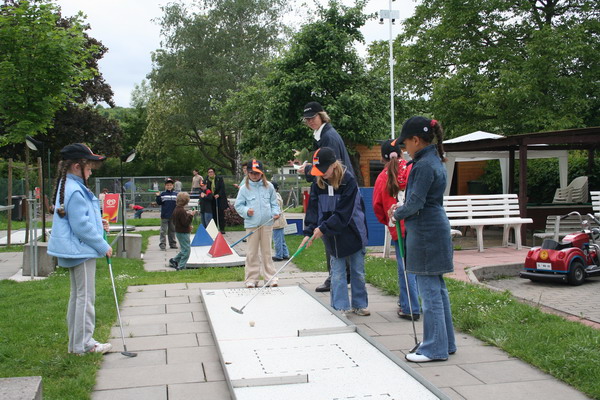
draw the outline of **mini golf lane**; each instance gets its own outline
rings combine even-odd
[[[425,380],[401,360],[360,332],[350,321],[341,318],[301,286],[268,288],[249,302],[259,289],[235,289],[201,290],[202,296],[232,394],[233,398],[240,400],[277,399],[293,400],[320,399],[381,399],[392,400],[449,399],[442,392]],[[248,303],[242,315],[234,312],[231,307],[239,309]]]

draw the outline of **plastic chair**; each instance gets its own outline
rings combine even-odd
[[[566,188],[558,188],[555,193],[553,203],[586,203],[589,197],[588,182],[588,176],[581,176],[572,180]]]

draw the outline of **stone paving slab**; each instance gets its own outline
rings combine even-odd
[[[161,350],[138,351],[136,357],[128,357],[123,355],[118,352],[113,352],[105,354],[103,360],[102,368],[111,369],[120,368],[118,369],[123,369],[139,367],[145,367],[155,365],[167,365],[167,349],[159,349]]]
[[[129,368],[122,368],[102,369],[98,371],[96,382],[95,390],[119,389],[182,383],[205,382],[203,366],[197,363],[186,364],[154,366],[140,366]]]
[[[167,325],[163,323],[161,324],[133,325],[123,325],[123,333],[126,338],[146,336],[167,335]],[[121,332],[118,326],[111,328],[111,338],[121,338]]]
[[[130,388],[113,390],[106,390],[96,391],[92,393],[92,400],[168,400],[167,387],[166,385],[161,385],[159,386],[154,386]]]
[[[166,325],[166,331],[170,334],[193,333],[206,333],[210,332],[210,327],[207,321],[198,321],[195,322],[170,323]]]
[[[163,349],[175,347],[192,347],[198,345],[198,340],[196,334],[191,333],[187,334],[178,334],[154,336],[142,337],[125,338],[128,351],[139,351],[146,350]],[[111,339],[110,342],[113,346],[113,351],[123,351],[122,341],[120,337]]]
[[[550,399],[575,400],[579,400],[588,399],[588,397],[568,386],[553,379],[547,379],[547,380],[493,384],[464,386],[453,386],[452,388],[466,400],[508,400],[526,400],[539,399],[546,400]]]
[[[148,305],[165,304],[185,304],[189,303],[189,296],[182,296],[180,297],[162,297],[144,298],[140,298],[136,299],[130,298],[126,299],[122,304],[120,304],[123,308],[130,307],[136,307]]]
[[[160,314],[166,314],[166,305],[162,304],[156,305],[151,305],[131,307],[124,308],[121,312],[121,316],[149,315]]]
[[[192,313],[178,313],[176,314],[152,315],[130,316],[122,318],[124,326],[131,325],[156,324],[158,323],[181,322],[193,322]]]
[[[227,400],[231,399],[228,387],[225,382],[207,382],[203,383],[179,384],[169,385],[168,394],[168,400],[188,400],[192,399],[197,400]]]
[[[219,362],[220,360],[216,346],[201,346],[203,347],[183,348],[172,348],[166,349],[167,357],[168,364],[183,364],[195,362]]]

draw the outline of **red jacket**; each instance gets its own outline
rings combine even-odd
[[[397,199],[389,195],[386,189],[387,178],[388,178],[386,169],[384,169],[377,178],[373,192],[373,209],[376,216],[380,223],[384,224],[390,231],[393,240],[398,240],[397,232],[395,226],[391,227],[388,224],[389,220],[387,212],[391,206],[397,203]],[[406,167],[407,162],[403,159],[399,159],[398,166],[398,180],[402,191],[406,188],[408,178],[412,165]],[[403,238],[405,235],[404,222],[400,220]]]

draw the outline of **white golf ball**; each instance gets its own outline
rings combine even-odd
[[[249,323],[250,327],[254,327],[255,325],[255,321],[249,321]]]

